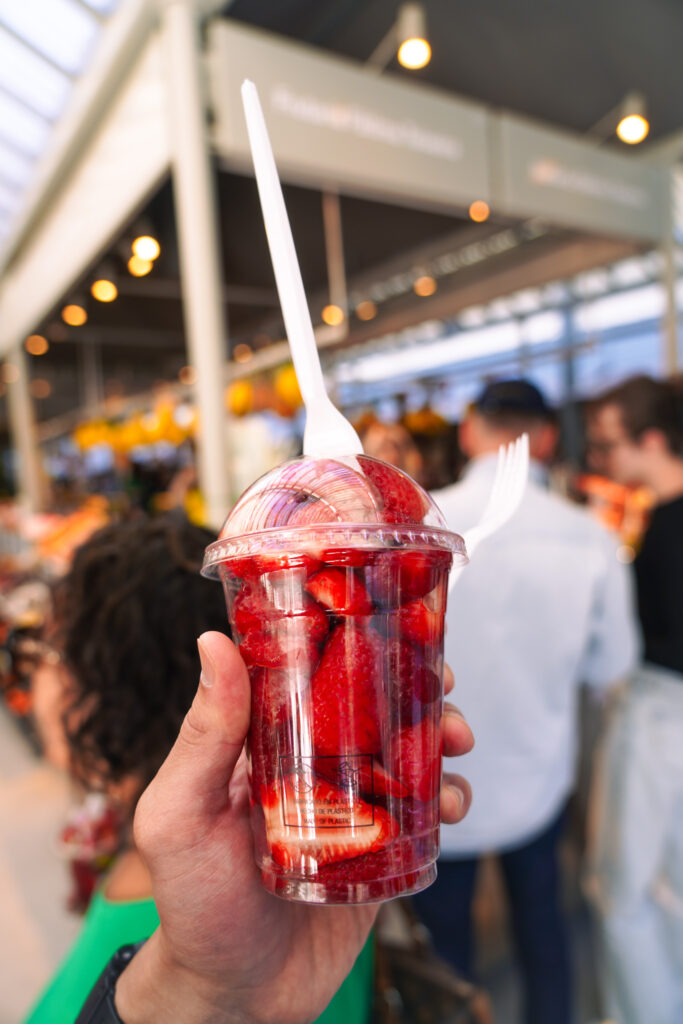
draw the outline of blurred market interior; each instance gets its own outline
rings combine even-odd
[[[17,583],[63,573],[75,548],[96,527],[136,505],[154,513],[181,502],[193,520],[218,527],[232,502],[256,476],[301,450],[304,415],[287,345],[241,111],[239,87],[245,76],[257,83],[268,122],[328,387],[334,400],[354,423],[401,422],[424,456],[423,485],[432,490],[455,481],[462,465],[456,426],[486,381],[523,377],[537,384],[560,414],[561,452],[554,473],[557,487],[592,509],[620,537],[620,558],[631,561],[645,520],[648,497],[598,477],[587,467],[581,410],[594,394],[632,374],[675,377],[683,360],[683,114],[683,6],[662,0],[486,0],[421,0],[431,53],[398,54],[399,0],[0,0],[0,578],[3,634],[38,626],[40,601],[12,601]],[[2,938],[0,948],[25,943],[23,975],[0,999],[0,1024],[16,1022],[63,953],[76,927],[55,913],[41,921],[14,887],[31,850],[48,848],[66,793],[41,766],[19,771],[18,733],[30,737],[30,690],[7,670],[3,676],[2,743],[0,892],[8,892],[19,938]],[[479,905],[480,926],[489,937],[488,976],[503,1023],[512,985],[504,934],[486,897]],[[33,796],[51,809],[23,841],[5,812],[30,817]],[[588,951],[583,950],[582,1023],[598,1019]],[[587,927],[575,892],[576,929]]]

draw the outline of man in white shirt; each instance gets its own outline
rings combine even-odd
[[[456,827],[442,827],[439,877],[434,886],[415,897],[416,908],[431,931],[438,951],[466,975],[471,973],[470,914],[477,862],[483,853],[499,852],[511,908],[513,928],[524,980],[525,1020],[530,1024],[569,1024],[571,1017],[571,983],[565,926],[561,910],[556,850],[565,806],[573,785],[577,744],[577,699],[581,683],[604,687],[624,676],[634,664],[637,646],[628,570],[617,561],[613,540],[587,513],[545,489],[543,464],[552,458],[558,437],[554,416],[540,392],[527,381],[503,381],[489,385],[467,415],[460,429],[461,447],[470,460],[461,482],[434,495],[451,529],[461,533],[478,522],[493,484],[498,446],[528,431],[532,458],[530,480],[519,510],[505,527],[481,545],[449,598],[445,654],[455,673],[460,705],[471,722],[477,743],[466,763],[474,797],[469,817]]]

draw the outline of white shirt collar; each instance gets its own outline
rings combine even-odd
[[[461,479],[470,478],[476,478],[488,476],[493,477],[497,463],[498,453],[491,452],[473,458],[468,462],[461,474]],[[548,486],[548,469],[540,462],[531,458],[529,465],[529,478],[541,486]]]

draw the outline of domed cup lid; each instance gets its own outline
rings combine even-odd
[[[396,467],[369,456],[358,455],[332,458],[301,457],[287,461],[259,478],[242,495],[226,519],[217,541],[206,547],[202,574],[216,578],[220,565],[234,558],[278,552],[315,552],[333,547],[437,549],[450,552],[459,564],[468,561],[463,538],[449,530],[437,505],[422,487]]]

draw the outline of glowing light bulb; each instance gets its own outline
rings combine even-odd
[[[364,300],[357,305],[355,309],[356,316],[362,321],[368,321],[373,319],[377,314],[377,306],[372,300]]]
[[[33,334],[28,337],[25,342],[26,351],[30,354],[36,356],[40,356],[46,353],[50,347],[48,341],[44,336],[37,334]]]
[[[87,312],[83,307],[77,304],[67,304],[62,310],[62,318],[67,325],[74,327],[81,326],[87,322]]]
[[[95,299],[101,302],[106,303],[114,301],[118,295],[118,290],[113,281],[104,278],[94,281],[91,287],[91,293]]]
[[[333,304],[329,304],[324,307],[322,311],[322,318],[325,323],[330,326],[337,326],[344,322],[344,313],[340,306]]]
[[[151,270],[153,266],[153,262],[148,259],[144,259],[134,255],[129,258],[127,265],[129,272],[132,276],[139,277],[147,275]]]
[[[650,126],[646,118],[639,114],[632,114],[622,118],[618,123],[616,131],[619,138],[624,142],[631,145],[637,144],[643,141],[648,135]]]
[[[132,250],[133,254],[141,259],[154,261],[159,255],[161,250],[159,242],[154,237],[147,235],[143,235],[136,238],[132,244]]]
[[[396,24],[396,33],[399,44],[397,58],[400,64],[407,69],[416,70],[425,66],[431,60],[431,48],[427,38],[427,29],[425,12],[422,4],[414,2],[406,2],[401,5],[398,12]]]
[[[428,41],[422,38],[411,38],[402,42],[398,50],[397,58],[400,64],[407,69],[412,70],[417,70],[426,66],[429,62],[431,58],[431,47]]]
[[[490,207],[484,200],[476,200],[469,206],[469,215],[472,220],[478,223],[486,221],[490,214]]]
[[[431,275],[424,275],[417,278],[413,286],[415,294],[421,297],[427,297],[433,295],[437,288],[437,282]]]

